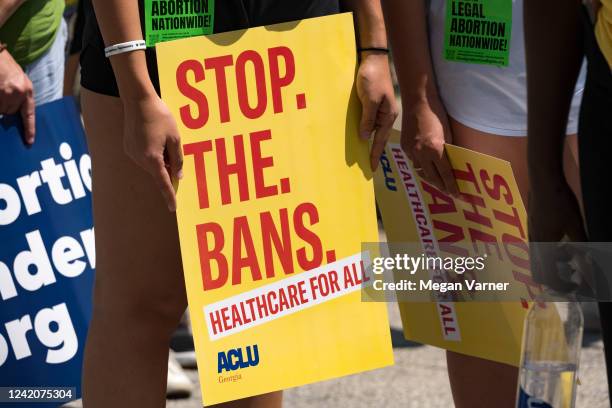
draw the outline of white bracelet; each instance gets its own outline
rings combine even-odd
[[[146,42],[143,40],[133,40],[135,41],[130,41],[117,44],[109,46],[104,49],[105,55],[107,58],[111,56],[127,52],[146,49]]]

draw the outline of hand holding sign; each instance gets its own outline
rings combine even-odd
[[[94,230],[91,209],[91,159],[88,153],[80,118],[73,101],[67,98],[42,105],[36,109],[38,142],[26,148],[18,137],[22,132],[15,118],[4,118],[0,124],[0,137],[2,141],[0,152],[0,244],[0,386],[58,387],[76,388],[69,398],[78,398],[84,345],[91,309],[91,295],[96,263]]]
[[[153,176],[160,189],[170,211],[176,211],[176,201],[175,194],[172,184],[172,178],[177,179],[182,178],[182,154],[180,146],[180,138],[175,121],[165,104],[156,95],[141,99],[135,103],[127,103],[124,108],[125,114],[125,136],[124,143],[126,154],[132,158],[137,164]]]
[[[7,50],[0,51],[0,115],[20,112],[23,121],[24,131],[23,139],[25,143],[30,144],[34,143],[35,127],[35,121],[33,87],[30,80],[23,70],[12,57]]]
[[[370,158],[372,171],[376,171],[379,161],[390,134],[391,129],[398,115],[398,108],[391,79],[387,54],[370,54],[364,54],[357,75],[356,82],[357,92],[362,105],[362,115],[360,129],[361,137],[367,139],[375,132]]]
[[[452,168],[444,149],[444,144],[452,142],[452,135],[446,112],[441,102],[436,98],[426,98],[426,102],[416,102],[404,110],[401,137],[402,149],[413,162],[417,173],[438,188],[453,195],[458,194],[458,187],[453,174]]]
[[[178,191],[178,228],[201,383],[206,406],[384,366],[392,360],[385,304],[362,302],[359,288],[363,281],[361,243],[377,240],[377,231],[367,142],[359,138],[359,107],[355,92],[355,35],[352,15],[345,14],[157,44],[157,53],[162,94],[172,111],[181,133],[185,159],[185,176]],[[392,89],[364,83],[369,88],[364,93],[375,113],[392,106]],[[365,65],[371,78],[388,66],[373,62]]]
[[[440,254],[444,256],[480,256],[486,254],[486,270],[496,276],[495,281],[511,282],[512,297],[521,301],[472,304],[461,302],[438,301],[433,303],[400,303],[404,332],[408,339],[460,353],[518,366],[519,362],[524,316],[529,304],[542,290],[532,279],[527,238],[526,215],[516,181],[509,163],[499,159],[452,145],[445,145],[445,149],[460,190],[457,198],[449,196],[415,174],[415,167],[406,156],[398,132],[393,132],[388,146],[381,160],[382,171],[375,173],[376,196],[389,243],[417,243],[424,254]],[[484,283],[487,279],[480,271],[473,270],[463,274]],[[482,297],[484,292],[466,292],[465,299],[489,300]],[[445,278],[458,275],[442,273]],[[412,255],[420,256],[420,250]],[[427,272],[436,273],[435,268]]]

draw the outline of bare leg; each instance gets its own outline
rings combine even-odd
[[[450,382],[455,404],[457,408],[474,408],[494,406],[498,408],[509,407],[514,407],[518,380],[518,369],[513,366],[447,351],[447,362]],[[528,192],[527,151],[527,137],[510,137],[488,134],[465,126],[456,121],[451,119],[454,144],[500,158],[510,162],[524,203],[526,204]]]
[[[273,392],[275,393],[264,394],[254,398],[243,399],[223,404],[215,405],[209,407],[213,408],[267,408],[282,407],[282,392]]]
[[[518,369],[512,366],[447,351],[447,362],[452,391],[456,406],[460,408],[467,408],[491,406],[502,407],[514,407],[515,401],[518,377]],[[478,131],[463,125],[451,118],[451,122],[454,144],[509,161],[512,167],[524,204],[527,205],[529,186],[527,163],[527,137],[509,137],[490,134]],[[564,166],[565,176],[570,186],[581,202],[581,196],[576,135],[569,135],[564,150]]]
[[[170,336],[177,326],[186,307],[186,296],[182,271],[175,215],[168,212],[161,195],[151,177],[132,162],[123,152],[123,109],[120,99],[94,93],[83,89],[82,94],[83,114],[93,166],[94,219],[96,228],[97,269],[94,297],[94,310],[85,352],[83,387],[84,408],[164,407],[169,344]],[[238,407],[264,407],[256,403],[261,399],[269,407],[280,407],[280,393],[251,398],[227,406]]]
[[[466,126],[450,118],[453,135],[453,144],[496,157],[510,162],[524,203],[526,206],[528,197],[529,185],[527,163],[527,137],[513,137],[501,136],[482,132]]]
[[[518,368],[509,365],[453,352],[447,350],[447,366],[454,403],[457,408],[483,408],[487,407],[514,408],[518,381]]]

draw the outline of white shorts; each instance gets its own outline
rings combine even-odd
[[[43,53],[40,57],[24,68],[25,73],[27,74],[33,85],[35,102],[36,106],[62,98],[63,92],[64,71],[65,57],[65,47],[67,39],[67,26],[65,20],[62,18],[60,25],[56,34],[55,40],[49,49]]]
[[[504,136],[527,136],[527,105],[526,70],[523,25],[523,0],[513,0],[513,15],[510,46],[509,66],[503,67],[448,61],[444,58],[444,49],[446,6],[447,0],[431,0],[428,18],[430,44],[433,64],[439,92],[448,114],[454,119],[468,127],[484,132]],[[578,116],[586,74],[585,65],[583,64],[572,102],[571,111],[568,119],[567,134],[577,133]]]

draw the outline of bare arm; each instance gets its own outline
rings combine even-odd
[[[530,205],[530,234],[535,241],[558,241],[565,235],[575,239],[585,239],[578,205],[565,180],[563,170],[563,148],[565,140],[567,121],[576,82],[583,59],[581,16],[581,2],[577,0],[540,0],[525,2],[524,14],[528,85],[528,163],[531,188]],[[543,21],[554,21],[554,24],[542,24]]]
[[[438,94],[432,67],[426,21],[426,14],[425,5],[423,0],[404,1],[400,0],[383,0],[383,6],[390,40],[393,47],[394,60],[399,82],[402,90],[402,100],[404,108],[409,107],[418,102],[427,102],[433,98],[438,98]]]
[[[563,176],[562,150],[566,132],[567,120],[574,91],[583,56],[582,43],[582,30],[580,20],[580,2],[576,0],[540,0],[525,2],[524,14],[528,85],[528,127],[529,141],[529,168],[535,188]],[[542,24],[542,20],[555,21],[555,25]]]
[[[93,0],[96,16],[106,46],[134,40],[142,39],[142,35],[137,0]],[[144,51],[135,51],[114,56],[110,59],[123,100],[156,95],[153,85],[149,78]]]
[[[24,0],[0,0],[0,27],[2,27],[13,13],[26,1]]]
[[[398,114],[398,109],[390,73],[388,54],[377,51],[360,52],[360,65],[357,75],[357,92],[362,104],[362,116],[360,128],[360,134],[362,138],[367,139],[374,133],[374,137],[371,154],[371,168],[375,170],[390,134],[391,129]],[[346,9],[353,11],[358,31],[358,45],[362,48],[387,48],[387,41],[384,21],[380,3],[380,0],[344,0],[343,4]]]
[[[524,14],[528,83],[528,162],[530,183],[529,212],[529,237],[531,242],[556,242],[566,238],[583,242],[586,238],[578,203],[564,177],[562,160],[567,121],[572,97],[583,56],[580,0],[539,0],[525,2]],[[531,261],[533,280],[562,293],[574,290],[576,285],[557,273],[559,261],[565,261],[564,255],[549,247],[532,244]],[[542,24],[542,21],[554,21],[554,24]]]
[[[432,66],[427,29],[425,4],[424,0],[382,0],[389,36],[393,48],[394,60],[402,95],[403,118],[402,129],[402,146],[417,168],[421,168],[420,174],[439,188],[455,194],[458,190],[449,162],[444,151],[444,144],[453,141],[446,112],[439,98]]]
[[[182,154],[179,136],[175,121],[168,109],[158,96],[149,77],[144,50],[115,55],[110,58],[124,106],[124,143],[126,152],[135,162],[152,175],[159,187],[171,211],[176,210],[176,200],[171,178],[180,179],[182,175]],[[142,39],[142,35],[137,0],[92,0],[98,21],[106,46],[134,40]]]
[[[353,12],[355,17],[357,27],[359,43],[360,47],[372,47],[387,48],[387,38],[382,10],[380,0],[343,0],[342,3],[345,9]]]

